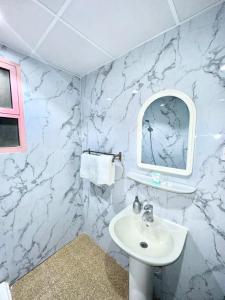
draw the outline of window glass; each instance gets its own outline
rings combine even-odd
[[[0,68],[0,107],[7,108],[12,108],[12,102],[11,89],[10,78],[10,74],[9,70],[3,69],[5,68]]]
[[[0,147],[12,147],[19,146],[20,144],[19,140],[19,136],[18,119],[12,118],[6,118],[0,117]]]

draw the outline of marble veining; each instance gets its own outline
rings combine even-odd
[[[82,183],[79,176],[81,146],[80,135],[80,80],[30,58],[21,55],[1,46],[0,55],[21,65],[22,72],[25,113],[27,149],[26,153],[6,154],[0,154],[0,176],[1,180],[0,199],[0,280],[5,280],[13,281],[25,274],[69,241],[73,239],[81,230],[83,223]]]
[[[26,134],[28,147],[24,154],[0,154],[0,280],[14,281],[29,271],[72,239],[80,232],[87,232],[112,256],[122,265],[127,268],[128,262],[126,254],[113,243],[108,232],[109,223],[113,216],[133,201],[137,194],[141,200],[151,199],[155,213],[190,228],[185,250],[176,263],[155,272],[155,293],[163,299],[223,299],[225,292],[225,192],[225,162],[220,159],[221,150],[225,143],[225,125],[224,121],[225,101],[225,73],[220,70],[221,64],[225,64],[225,4],[223,3],[203,14],[132,51],[126,55],[88,75],[81,80],[1,46],[0,55],[21,64],[23,76],[23,86],[25,105]],[[197,110],[197,125],[193,172],[190,177],[175,180],[197,186],[197,191],[193,194],[177,194],[159,190],[135,182],[126,177],[127,172],[136,166],[136,128],[138,111],[143,103],[154,93],[168,88],[180,90],[193,99]],[[112,187],[101,186],[99,187],[79,178],[80,158],[81,151],[89,148],[96,150],[116,153],[121,151],[123,156],[122,162],[116,162],[116,182]]]
[[[225,162],[220,159],[221,150],[225,143],[225,125],[224,121],[225,103],[225,73],[220,70],[221,63],[225,64],[225,5],[224,3],[132,51],[126,55],[88,75],[82,79],[82,101],[81,105],[82,117],[82,148],[112,152],[122,151],[123,157],[122,163],[117,163],[117,176],[115,185],[111,187],[97,187],[84,180],[83,185],[84,213],[85,222],[83,230],[96,239],[101,246],[124,266],[128,263],[126,255],[112,243],[108,230],[109,222],[114,215],[133,201],[137,194],[141,200],[151,199],[156,214],[189,227],[189,234],[184,252],[177,262],[165,268],[156,270],[155,277],[156,294],[161,296],[161,299],[207,299],[222,300],[225,294],[225,192]],[[136,167],[136,125],[138,112],[142,104],[154,93],[166,89],[178,89],[192,98],[196,106],[197,112],[196,144],[194,156],[194,164],[192,176],[185,178],[175,178],[179,181],[197,186],[197,190],[194,194],[186,195],[172,193],[158,190],[137,183],[126,178],[126,173],[132,168]]]

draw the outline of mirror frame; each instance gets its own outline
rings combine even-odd
[[[137,124],[137,163],[138,167],[149,170],[172,174],[185,176],[189,176],[192,172],[193,163],[194,149],[195,140],[196,118],[196,108],[194,103],[192,99],[187,96],[187,95],[180,91],[171,89],[167,89],[154,94],[142,105],[138,115]],[[187,160],[186,165],[186,169],[180,169],[161,166],[154,165],[150,164],[142,163],[141,159],[142,153],[142,123],[144,114],[148,107],[155,101],[159,98],[166,96],[173,96],[179,98],[186,104],[189,111],[189,120],[188,139]]]

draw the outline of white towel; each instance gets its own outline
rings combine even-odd
[[[113,156],[109,155],[102,155],[104,154],[98,155],[86,153],[81,154],[81,163],[80,176],[87,179],[93,183],[97,185],[112,185],[115,181],[115,164],[116,163],[112,162]]]
[[[95,180],[95,182],[93,182],[97,185],[102,185],[104,184],[109,186],[115,183],[115,162],[112,162],[113,156],[109,155],[105,155],[101,154],[103,155],[99,155],[97,159],[97,172]]]
[[[0,299],[3,300],[12,300],[10,291],[9,286],[10,285],[6,282],[2,282],[1,284],[0,282]]]
[[[91,180],[89,181],[95,180],[97,171],[97,166],[96,155],[94,155],[87,153],[83,153],[81,156],[81,161],[80,176],[83,178]]]

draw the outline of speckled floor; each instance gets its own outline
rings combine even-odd
[[[122,268],[86,235],[82,234],[76,239],[64,247],[51,257],[15,283],[11,286],[13,300],[90,300],[113,300],[128,299],[128,273]]]

